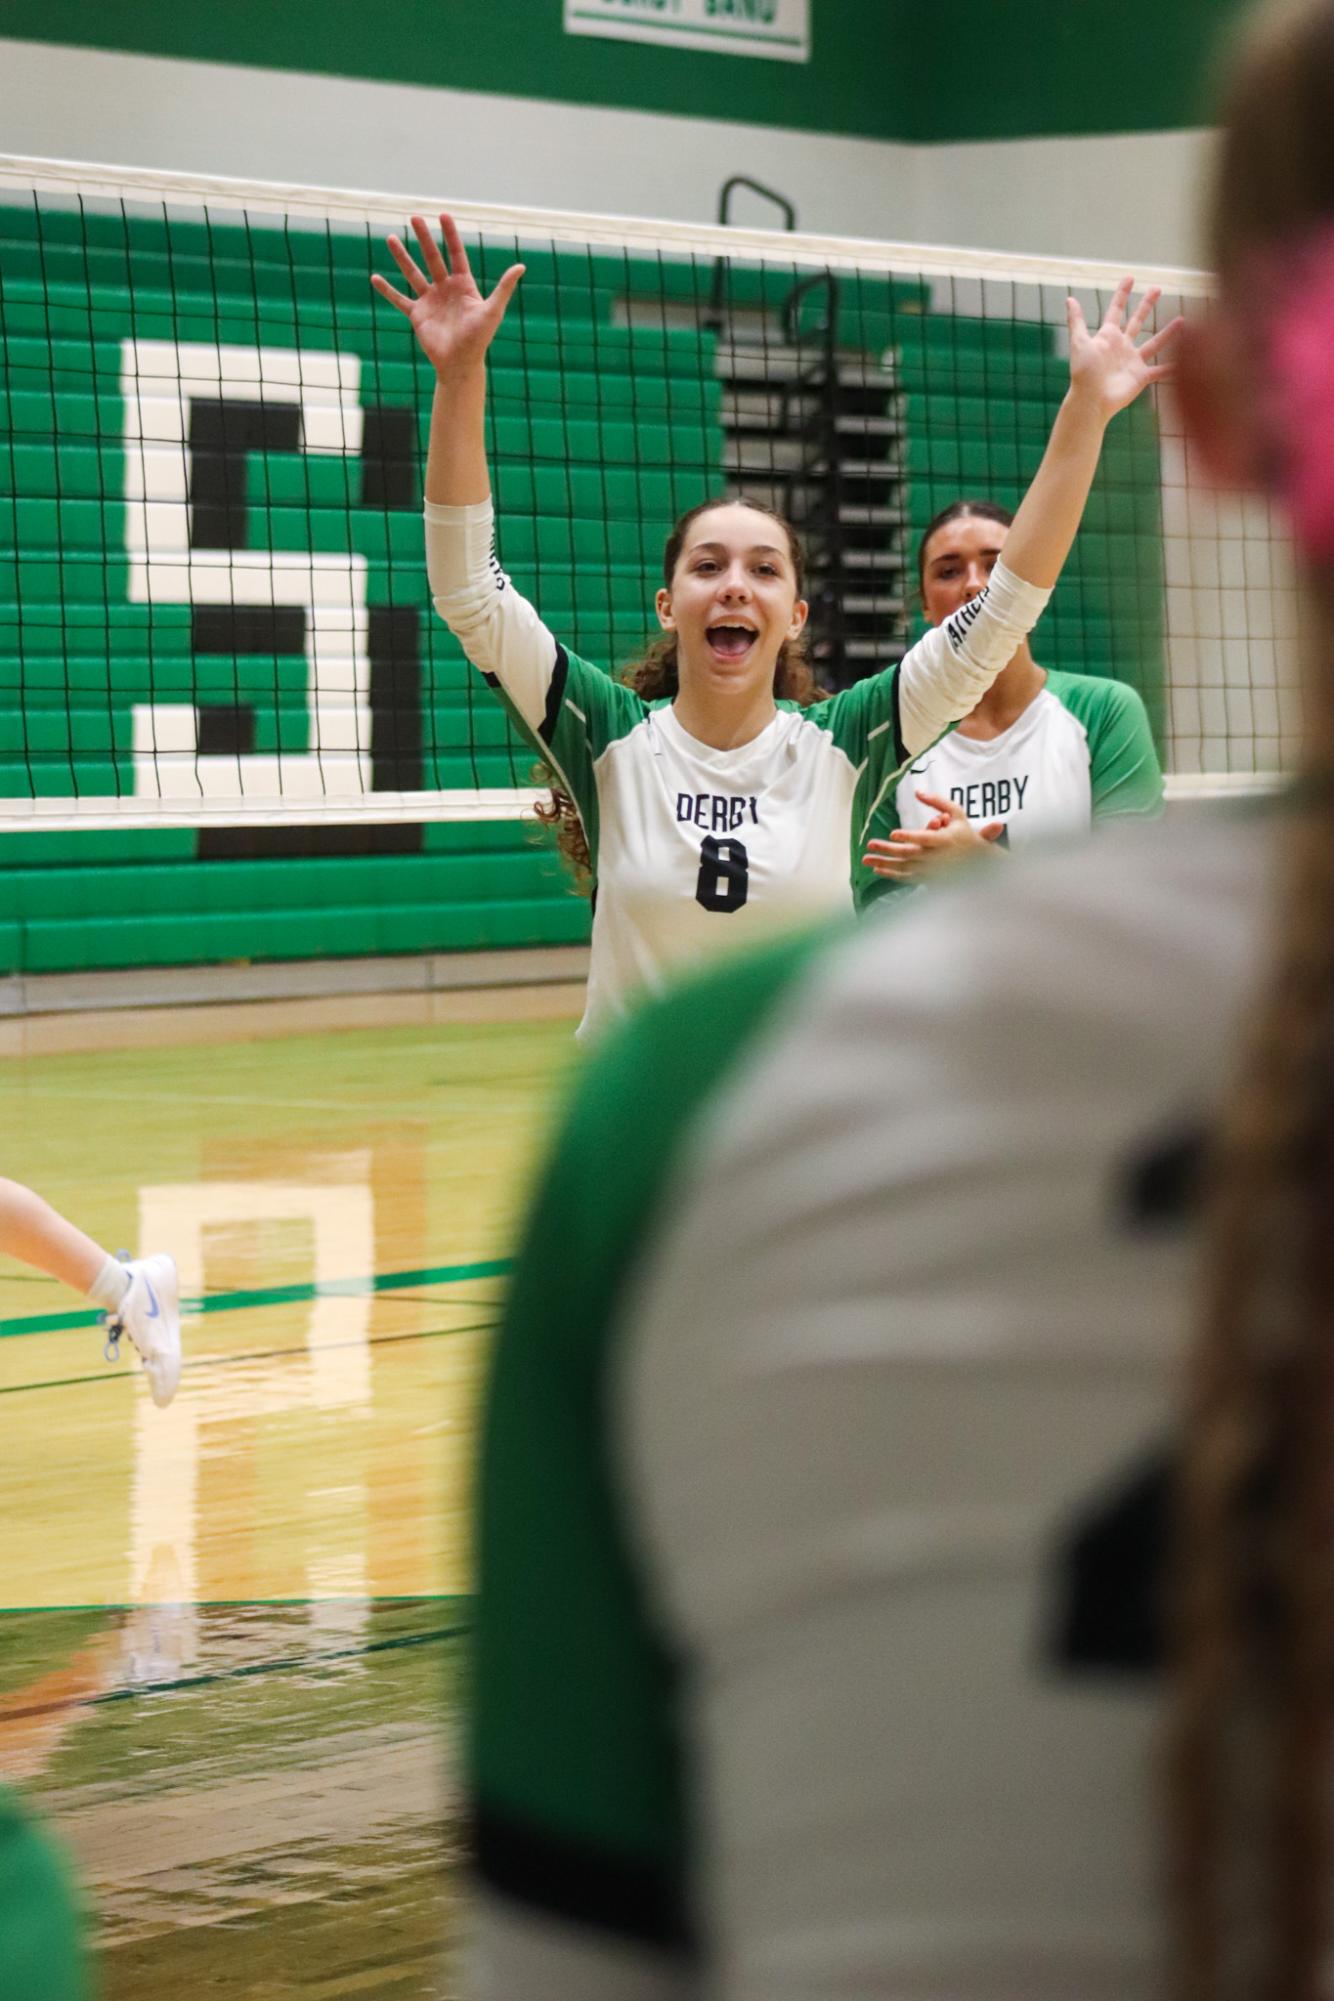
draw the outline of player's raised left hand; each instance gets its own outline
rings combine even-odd
[[[1127,312],[1134,285],[1133,276],[1122,278],[1096,331],[1090,332],[1080,303],[1072,296],[1067,299],[1067,320],[1069,333],[1071,390],[1076,399],[1093,401],[1106,421],[1135,400],[1147,386],[1170,378],[1173,363],[1158,360],[1170,345],[1183,322],[1180,316],[1139,340],[1161,295],[1161,287],[1149,286],[1127,319]]]

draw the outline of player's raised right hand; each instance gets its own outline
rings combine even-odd
[[[386,244],[411,291],[411,297],[399,292],[378,272],[370,277],[373,288],[409,318],[420,345],[440,377],[464,372],[481,364],[526,267],[514,264],[502,276],[489,296],[483,297],[473,277],[461,235],[452,216],[442,212],[439,222],[449,257],[448,265],[423,216],[410,218],[425,267],[425,273],[399,237],[390,234]]]

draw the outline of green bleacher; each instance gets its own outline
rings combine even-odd
[[[428,605],[417,480],[425,449],[432,384],[406,329],[369,291],[369,270],[389,266],[379,242],[357,232],[235,227],[27,207],[0,208],[0,792],[18,798],[111,798],[131,792],[132,709],[138,701],[245,704],[253,716],[253,751],[301,755],[310,743],[302,656],[195,654],[189,605],[128,603],[121,344],[127,337],[347,351],[360,357],[362,404],[409,411],[415,467],[410,506],[362,505],[360,458],[254,451],[245,466],[248,546],[365,557],[368,606],[415,610],[421,657],[421,784],[428,789],[528,785],[534,758]],[[191,830],[10,834],[0,877],[0,974],[535,945],[584,940],[589,916],[545,835],[527,823],[425,824],[419,853],[204,858]],[[632,277],[623,256],[525,249],[524,294],[493,348],[490,443],[505,562],[565,642],[592,659],[617,664],[643,647],[663,534],[676,514],[720,485],[719,393],[707,338],[693,329],[624,328],[613,319]],[[478,261],[484,283],[512,259],[493,251]]]

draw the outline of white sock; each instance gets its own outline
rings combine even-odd
[[[114,1258],[108,1257],[93,1284],[89,1287],[87,1296],[97,1305],[113,1313],[122,1303],[132,1282],[132,1275],[127,1266]]]

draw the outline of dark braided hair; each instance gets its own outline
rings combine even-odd
[[[987,499],[961,498],[944,507],[929,521],[919,540],[916,559],[919,593],[924,592],[927,549],[934,535],[943,527],[954,520],[976,517],[993,521],[1007,528],[1013,524],[1014,514],[1001,504]]]
[[[679,517],[665,544],[663,558],[664,587],[670,589],[690,531],[697,518],[719,507],[734,505],[747,507],[775,522],[785,534],[795,575],[797,598],[805,596],[806,561],[804,549],[795,528],[784,516],[750,499],[724,496],[699,503]],[[586,832],[575,802],[563,788],[550,782],[550,771],[540,765],[537,776],[550,785],[549,798],[535,807],[535,816],[543,825],[557,828],[557,846],[573,871],[576,887],[585,894],[592,885],[592,867]],[[675,698],[679,688],[677,635],[667,633],[650,645],[642,657],[619,676],[648,702]],[[822,698],[825,692],[817,683],[806,655],[804,634],[782,642],[775,665],[774,699],[791,701],[805,707]]]
[[[1334,1703],[1334,659],[1334,561],[1301,555],[1307,629],[1305,787],[1287,828],[1273,964],[1214,1160],[1206,1239],[1207,1276],[1192,1367],[1172,1590],[1175,1678],[1169,1764],[1169,1880],[1177,2001],[1216,2001],[1226,1990],[1276,2001],[1319,2001],[1329,1943],[1331,1726]],[[1304,0],[1263,17],[1234,76],[1213,197],[1212,236],[1227,332],[1239,337],[1261,423],[1274,387],[1265,359],[1265,320],[1282,288],[1260,281],[1266,265],[1300,271],[1301,244],[1320,235],[1334,244],[1334,0]]]

